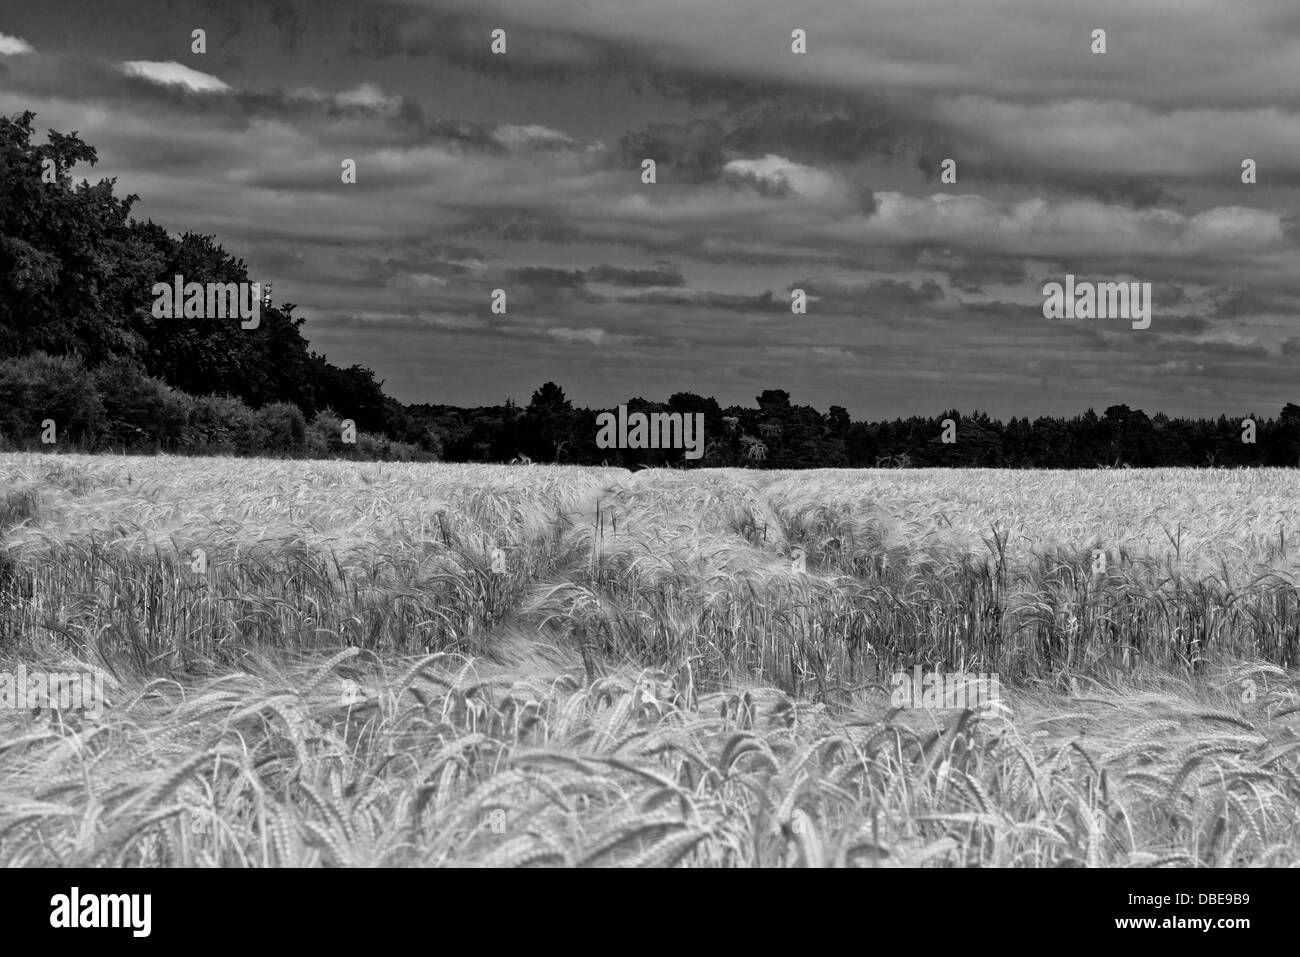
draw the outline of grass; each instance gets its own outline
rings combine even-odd
[[[694,471],[28,455],[0,455],[0,666],[107,672],[108,705],[99,719],[75,712],[0,710],[0,864],[178,865],[1235,866],[1300,862],[1296,560],[1288,546],[1300,527],[1292,472]],[[890,707],[889,675],[912,666],[1000,674],[1004,698],[990,709],[947,711]]]

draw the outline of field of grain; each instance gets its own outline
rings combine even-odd
[[[103,671],[107,703],[100,715],[25,706],[0,709],[0,864],[831,866],[1289,865],[1300,862],[1300,593],[1297,589],[1300,479],[1293,471],[653,470],[33,455],[0,455],[0,670]],[[981,710],[893,706],[891,675],[913,668],[999,675],[1002,697]]]

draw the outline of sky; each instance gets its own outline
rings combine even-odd
[[[303,334],[337,365],[368,365],[400,401],[465,405],[523,403],[548,379],[591,409],[686,390],[749,406],[762,389],[785,388],[797,404],[845,406],[856,419],[981,410],[996,416],[1070,414],[1119,404],[1172,415],[1272,414],[1299,396],[1300,7],[1293,0],[1044,2],[1040,0],[349,0],[0,0],[0,113],[35,112],[38,131],[78,132],[100,157],[74,174],[141,196],[134,213],[170,230],[211,234],[304,319]],[[1076,281],[1151,283],[1151,327],[1116,318],[1045,318],[1045,284]],[[792,290],[805,291],[806,313],[791,311]],[[506,290],[504,315],[491,310],[494,289]],[[193,53],[193,30],[206,31],[206,53]],[[493,30],[505,30],[505,53],[492,52]],[[1256,183],[1243,182],[1243,160],[1255,160]],[[804,30],[807,52],[793,52],[792,31]],[[655,160],[655,183],[643,182],[643,160]],[[344,183],[343,161],[355,161],[356,183]]]

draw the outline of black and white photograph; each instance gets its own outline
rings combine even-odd
[[[113,891],[114,875],[160,889],[196,870],[858,868],[900,876],[960,870],[1110,872],[1084,914],[1111,939],[1166,928],[1244,942],[1257,904],[1237,875],[1300,866],[1300,6],[1286,0],[315,0],[0,0],[0,869],[49,870],[61,889],[32,921],[148,938],[161,900]],[[380,894],[340,874],[330,888]],[[852,893],[896,879],[877,872]]]

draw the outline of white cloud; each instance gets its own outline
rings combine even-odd
[[[398,98],[386,96],[377,85],[366,82],[354,89],[337,94],[336,100],[342,105],[390,109],[395,108],[399,102]]]
[[[447,283],[446,279],[427,273],[408,273],[394,278],[390,285],[395,288],[419,291],[426,291],[432,288],[446,287]]]
[[[1188,109],[1161,111],[1119,101],[1062,100],[1039,104],[1001,101],[979,96],[959,96],[938,100],[934,115],[967,143],[986,143],[1017,160],[1053,169],[1158,177],[1212,175],[1230,184],[1236,182],[1242,157],[1260,157],[1262,169],[1296,169],[1300,162],[1300,113],[1266,106],[1256,109]]]
[[[791,193],[807,199],[822,200],[829,198],[837,192],[837,181],[833,176],[815,168],[799,164],[774,154],[768,154],[760,159],[740,159],[729,162],[724,166],[724,173],[753,182],[764,188],[776,191],[782,194]]]
[[[938,194],[920,198],[889,191],[876,193],[878,209],[871,217],[829,226],[825,232],[843,239],[857,238],[892,243],[932,240],[1030,256],[1091,254],[1165,258],[1214,252],[1229,257],[1281,249],[1286,241],[1279,213],[1237,206],[1216,207],[1193,216],[1158,208],[1140,210],[1089,200],[1050,202],[1039,197],[1016,202],[997,202],[978,195]]]
[[[332,102],[338,106],[363,108],[388,113],[396,112],[401,102],[400,97],[386,95],[378,85],[368,82],[364,82],[354,89],[337,92],[326,92],[313,87],[304,87],[293,90],[289,95],[294,99],[315,102]]]
[[[819,347],[809,347],[809,351],[816,356],[824,358],[856,361],[858,357],[854,351],[847,350],[840,346]]]
[[[121,69],[129,76],[140,77],[156,84],[182,86],[194,92],[224,92],[230,89],[228,85],[216,77],[194,70],[174,61],[161,62],[155,61],[127,61],[121,65]]]
[[[20,55],[35,52],[35,48],[25,40],[15,37],[0,33],[0,55]]]
[[[498,143],[511,148],[518,148],[533,145],[576,145],[576,141],[563,132],[539,125],[530,125],[522,126],[504,123],[493,132],[493,137]]]
[[[1281,219],[1276,213],[1240,206],[1228,206],[1209,209],[1192,217],[1188,222],[1188,235],[1190,240],[1199,245],[1210,246],[1221,244],[1225,246],[1248,245],[1278,246],[1285,242]]]
[[[575,342],[582,341],[589,342],[594,345],[598,345],[610,338],[605,329],[591,327],[580,329],[574,329],[566,327],[557,327],[546,330],[549,335],[562,341]]]

